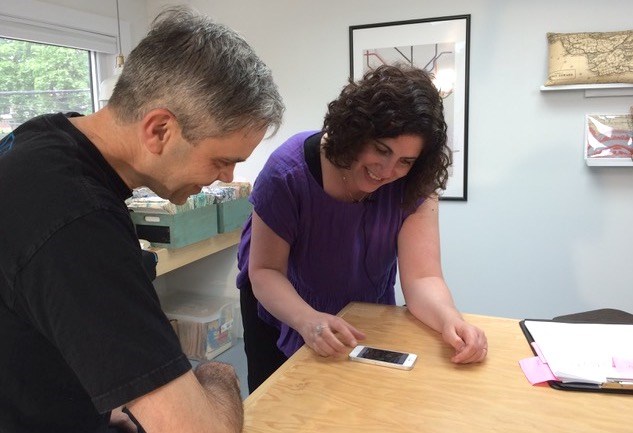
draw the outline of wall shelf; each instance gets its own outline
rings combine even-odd
[[[621,167],[628,167],[633,166],[633,160],[625,158],[586,158],[585,161],[588,166],[600,166]]]
[[[240,240],[241,232],[241,228],[231,232],[219,234],[205,240],[177,249],[158,248],[152,247],[148,249],[157,254],[158,260],[156,270],[157,276],[159,276],[198,260],[238,244]]]
[[[625,83],[608,83],[606,84],[585,84],[569,85],[547,86],[541,86],[540,88],[541,92],[558,91],[564,91],[583,90],[586,98],[595,97],[633,96],[633,84]]]

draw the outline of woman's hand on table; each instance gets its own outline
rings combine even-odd
[[[359,340],[365,339],[365,334],[354,327],[341,318],[330,314],[318,312],[302,321],[297,330],[303,338],[305,343],[318,354],[324,357],[346,355],[350,352],[350,349],[356,346]]]
[[[488,345],[486,336],[482,330],[460,318],[446,324],[442,332],[442,336],[444,340],[455,349],[455,353],[451,358],[451,362],[462,364],[480,362],[484,360],[488,352]]]

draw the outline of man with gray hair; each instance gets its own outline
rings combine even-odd
[[[248,157],[268,131],[276,132],[282,120],[283,104],[269,69],[237,33],[186,8],[176,7],[165,11],[156,18],[149,33],[130,54],[108,105],[94,114],[61,113],[35,117],[0,141],[0,351],[0,432],[97,432],[137,430],[119,410],[125,408],[146,432],[237,432],[242,430],[243,410],[235,373],[230,365],[206,362],[194,374],[164,313],[150,279],[141,263],[141,250],[124,201],[135,187],[146,186],[177,204],[215,180],[232,181],[234,165]]]

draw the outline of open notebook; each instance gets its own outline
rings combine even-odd
[[[546,363],[558,381],[551,381],[550,385],[558,388],[583,390],[633,392],[633,322],[632,317],[621,316],[617,323],[572,323],[576,316],[567,316],[553,320],[522,320],[521,326],[528,340],[536,343],[538,350],[534,352]],[[589,314],[590,319],[599,321],[601,317]],[[599,310],[605,312],[612,312],[624,313],[616,310]],[[603,320],[607,322],[614,320]],[[630,320],[631,324],[626,323]]]

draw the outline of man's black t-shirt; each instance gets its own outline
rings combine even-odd
[[[179,342],[161,308],[153,287],[141,264],[141,251],[124,200],[132,193],[93,144],[71,124],[65,114],[38,117],[24,124],[0,142],[0,431],[21,432],[59,431],[70,432],[101,431],[106,428],[110,410],[166,384],[191,368],[181,350]]]

